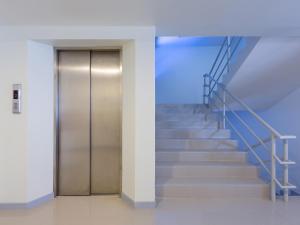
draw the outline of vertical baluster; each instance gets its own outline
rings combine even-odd
[[[288,161],[288,140],[286,139],[283,140],[284,153],[283,157],[284,161]],[[283,177],[285,187],[286,186],[288,186],[288,165],[284,165],[284,172]],[[288,203],[289,191],[286,187],[284,190],[284,201]]]
[[[223,118],[222,124],[222,128],[225,129],[226,127],[226,123],[225,125],[226,121],[226,104],[225,106],[226,100],[226,93],[224,89],[223,91],[223,97],[222,95],[223,99],[223,105],[222,112],[223,110],[222,115],[222,120]]]
[[[229,35],[227,38],[227,62],[228,62],[227,66],[227,70],[228,74],[230,70],[230,64],[229,60],[230,62],[231,52],[231,40]]]
[[[206,96],[207,102],[206,102],[209,107],[210,101],[209,103],[210,93],[210,83],[209,79],[210,81],[209,76],[210,75],[206,74],[206,79],[205,77],[206,81]]]
[[[203,104],[207,104],[206,100],[207,96],[207,90],[206,92],[207,86],[207,74],[204,74],[203,77],[204,81],[203,88]]]
[[[208,105],[210,105],[210,99],[211,101],[210,96],[213,94],[211,89],[212,79],[211,75],[208,75]]]
[[[271,199],[274,203],[276,200],[276,184],[275,180],[276,176],[276,160],[274,156],[276,155],[276,139],[274,134],[272,134],[271,139],[272,146],[271,151],[271,185],[270,183],[271,189],[270,193],[271,197]]]
[[[222,111],[223,103],[221,102],[220,101],[216,96],[212,96],[215,98],[212,98],[212,100],[215,99],[214,101],[216,107],[216,110],[218,122],[217,127],[218,125],[218,129],[221,129],[222,127]],[[216,94],[216,91],[214,91],[213,94]],[[218,100],[216,101],[215,101],[216,99]]]
[[[203,104],[206,105],[207,109],[209,107],[208,96],[208,91],[210,91],[206,89],[208,89],[208,81],[207,83],[208,74],[204,74],[203,76],[204,80],[203,91]],[[206,111],[205,116],[205,121],[207,121],[208,117],[207,119],[208,115],[208,111]]]

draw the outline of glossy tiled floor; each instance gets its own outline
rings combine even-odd
[[[275,204],[267,200],[255,199],[202,199],[198,200],[174,199],[165,200],[161,201],[156,209],[134,209],[130,207],[119,198],[115,196],[94,196],[90,197],[59,197],[52,201],[42,205],[36,208],[23,210],[0,210],[0,225],[101,225],[197,225],[203,224],[206,225],[294,225],[300,225],[300,198],[291,198],[289,203],[287,204],[279,200]]]

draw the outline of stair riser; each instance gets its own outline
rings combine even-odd
[[[156,121],[156,124],[162,126],[173,126],[171,125],[177,126],[175,125],[182,126],[182,125],[189,126],[195,125],[210,124],[218,121],[214,120],[201,120],[187,119],[185,120],[179,119],[177,120],[172,120],[160,121]]]
[[[156,114],[155,118],[156,122],[160,122],[175,121],[173,122],[180,121],[203,121],[207,120],[209,121],[213,121],[217,119],[216,115],[195,114]]]
[[[156,176],[159,177],[168,177],[173,178],[180,177],[184,177],[207,178],[257,178],[258,172],[256,167],[248,166],[239,166],[241,167],[235,166],[232,167],[228,166],[156,166]]]
[[[168,197],[172,198],[176,197],[189,198],[214,198],[212,197],[221,198],[227,198],[232,197],[236,198],[245,197],[249,197],[268,198],[269,194],[269,189],[267,185],[247,186],[248,185],[238,186],[228,186],[220,185],[186,186],[163,186],[159,185],[161,186],[156,186],[156,197],[162,197],[166,198]]]
[[[170,153],[177,152],[205,152],[209,151],[216,152],[225,152],[223,151],[230,152],[236,152],[239,150],[235,149],[198,149],[194,150],[188,149],[160,149],[156,148],[156,153],[163,152],[172,152]]]
[[[156,161],[159,162],[192,162],[215,161],[219,162],[223,161],[230,162],[245,162],[246,158],[246,154],[241,152],[211,152],[160,152],[156,152]]]
[[[189,108],[186,108],[182,109],[184,108],[178,109],[179,108],[175,109],[176,108],[170,109],[161,109],[157,107],[156,106],[155,113],[159,115],[164,114],[168,114],[172,115],[177,114],[192,114],[190,115],[204,114],[208,112],[205,110],[201,110]]]
[[[176,115],[180,114],[185,115],[203,115],[207,113],[209,111],[205,110],[201,110],[188,108],[182,109],[161,109],[157,107],[156,106],[155,113],[156,111],[156,115],[165,115],[163,114],[170,115]]]
[[[159,104],[161,105],[156,105],[156,113],[160,114],[167,113],[173,114],[180,113],[199,113],[203,113],[207,112],[207,108],[204,108],[206,107],[202,105],[190,104]]]
[[[178,149],[187,150],[208,149],[236,149],[237,145],[236,141],[230,140],[183,140],[177,139],[179,140],[173,139],[157,139],[156,142],[156,149],[170,149],[174,150]]]
[[[196,139],[207,138],[218,138],[222,139],[222,138],[226,139],[230,138],[230,132],[229,130],[225,130],[205,129],[199,129],[198,131],[194,129],[157,129],[156,132],[156,138],[171,138],[169,139],[176,138]]]
[[[156,123],[156,128],[191,128],[218,128],[218,124],[216,121],[200,122],[187,122],[183,121],[179,122],[175,122],[171,121],[172,122],[162,122]]]
[[[176,119],[160,120],[156,120],[155,122],[156,126],[162,127],[165,126],[181,127],[182,126],[201,126],[205,125],[206,126],[210,125],[214,125],[218,123],[218,120],[214,119],[210,119],[208,120],[200,119],[182,118],[180,119]]]

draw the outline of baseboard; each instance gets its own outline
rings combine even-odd
[[[53,199],[54,197],[54,193],[49,193],[49,194],[42,196],[36,199],[26,203],[0,203],[0,209],[21,209],[32,208],[40,205]]]
[[[135,208],[155,208],[157,204],[156,205],[156,201],[146,202],[136,202],[126,195],[127,194],[122,193],[121,196],[122,200],[132,207]]]

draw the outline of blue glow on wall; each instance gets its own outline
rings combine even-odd
[[[203,85],[203,74],[207,72],[210,68],[223,40],[224,37],[173,37],[156,37],[156,103],[183,104],[197,104],[202,103]]]
[[[169,45],[174,47],[179,46],[219,46],[222,44],[224,37],[187,37],[171,36],[167,36],[165,37],[157,37],[156,40],[156,47],[163,47]]]

